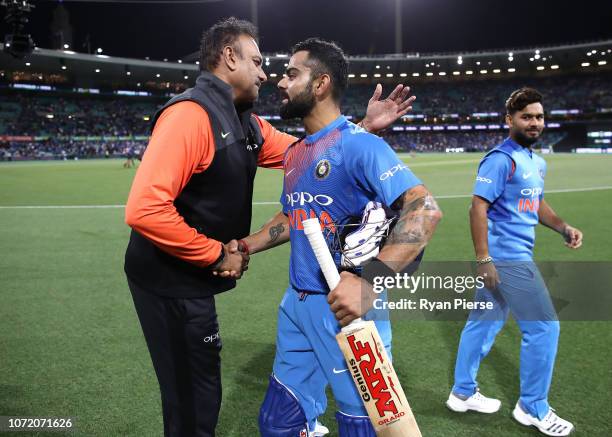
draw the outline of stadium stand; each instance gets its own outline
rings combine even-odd
[[[476,113],[504,113],[504,101],[512,91],[523,86],[535,87],[545,95],[547,110],[579,109],[583,114],[595,114],[598,108],[612,107],[612,75],[583,75],[546,78],[524,78],[511,80],[471,81],[417,83],[412,86],[413,91],[417,96],[412,113],[422,114],[428,117],[442,117],[446,114],[455,114],[462,118],[469,117]],[[346,113],[359,117],[363,117],[365,108],[364,104],[372,94],[372,85],[363,85],[351,85],[343,106]],[[278,102],[278,92],[268,84],[261,92],[258,108],[260,113],[276,113]]]
[[[417,99],[411,113],[382,134],[396,151],[427,152],[483,152],[503,139],[506,133],[504,122],[504,101],[513,90],[523,86],[535,87],[544,94],[548,129],[538,145],[545,150],[568,151],[586,147],[609,147],[612,128],[612,70],[605,61],[598,61],[595,67],[584,68],[589,62],[580,64],[585,44],[551,48],[565,72],[558,73],[559,65],[549,65],[546,72],[539,73],[544,67],[530,63],[528,49],[515,51],[518,68],[532,67],[531,72],[515,75],[498,69],[487,75],[455,71],[457,77],[444,77],[420,70],[427,59],[440,58],[439,64],[424,64],[443,69],[457,61],[453,55],[428,55],[416,60],[403,60],[397,55],[383,55],[373,58],[352,57],[348,91],[343,102],[343,112],[356,121],[362,118],[375,83],[383,82],[386,95],[397,82],[409,83]],[[118,58],[99,65],[108,73],[103,75],[92,72],[99,59],[89,55],[36,48],[32,62],[40,64],[40,73],[1,56],[6,67],[0,66],[0,160],[105,158],[141,154],[147,144],[152,114],[169,98],[187,87],[198,72],[195,64],[176,64]],[[277,114],[279,101],[276,85],[287,57],[266,57],[269,80],[261,89],[255,112],[278,127],[299,136],[304,134],[300,122],[280,120]],[[464,54],[465,63],[477,65],[480,59],[488,63],[505,61],[506,52]],[[72,76],[57,72],[57,57],[65,63],[70,57]],[[396,75],[375,73],[386,62],[395,66]],[[165,81],[150,79],[154,71],[161,71],[172,78]],[[612,47],[600,53],[603,58],[612,52]],[[600,42],[599,47],[612,46],[612,42]],[[414,71],[399,75],[396,71]]]

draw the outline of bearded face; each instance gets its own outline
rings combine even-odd
[[[541,137],[544,127],[544,111],[541,103],[531,103],[521,110],[516,112],[512,116],[508,115],[507,120],[510,130],[510,136],[519,144],[523,146],[528,147],[537,142]]]
[[[303,119],[311,112],[315,105],[315,97],[312,88],[313,83],[309,82],[306,87],[292,97],[290,95],[289,90],[281,91],[281,97],[282,99],[279,111],[282,119],[289,119],[296,118]]]

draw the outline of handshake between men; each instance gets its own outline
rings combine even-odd
[[[248,270],[248,266],[250,258],[249,252],[247,246],[242,240],[238,241],[234,239],[227,243],[222,245],[223,256],[221,258],[215,265],[211,267],[214,276],[229,277],[236,279],[240,279],[244,271]]]

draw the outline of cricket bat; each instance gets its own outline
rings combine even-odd
[[[383,343],[373,321],[365,321],[357,319],[341,330],[336,337],[338,343],[376,433],[377,437],[421,437],[421,433],[392,364],[388,357]],[[303,221],[304,230],[328,285],[330,290],[334,289],[340,281],[340,276],[323,236],[318,218],[312,218]]]

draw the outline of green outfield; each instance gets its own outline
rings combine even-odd
[[[123,256],[130,231],[123,221],[123,208],[135,170],[123,168],[120,160],[0,164],[0,416],[70,416],[76,418],[76,436],[156,436],[162,433],[160,401],[156,380],[123,273]],[[479,380],[485,393],[502,399],[502,410],[496,415],[454,414],[445,408],[459,335],[463,323],[398,321],[394,326],[394,363],[424,436],[524,436],[538,434],[515,423],[509,416],[518,396],[519,331],[513,321],[506,326],[481,370]],[[253,256],[249,271],[236,289],[217,298],[223,344],[224,398],[218,436],[257,436],[257,415],[273,362],[276,310],[287,283],[288,246]],[[537,260],[612,261],[612,156],[546,155],[548,166],[546,199],[562,217],[585,232],[584,247],[575,253],[565,248],[557,234],[539,227],[535,253]],[[610,349],[612,342],[612,322],[562,322],[560,345],[550,400],[561,416],[575,422],[579,436],[610,436],[612,372]],[[473,255],[467,217],[470,193],[480,155],[463,154],[451,156],[434,154],[405,159],[436,196],[445,215],[427,252],[427,260],[471,260]],[[276,210],[282,181],[280,171],[260,170],[257,176],[252,228],[259,228]],[[334,404],[332,399],[323,421],[335,436]]]

